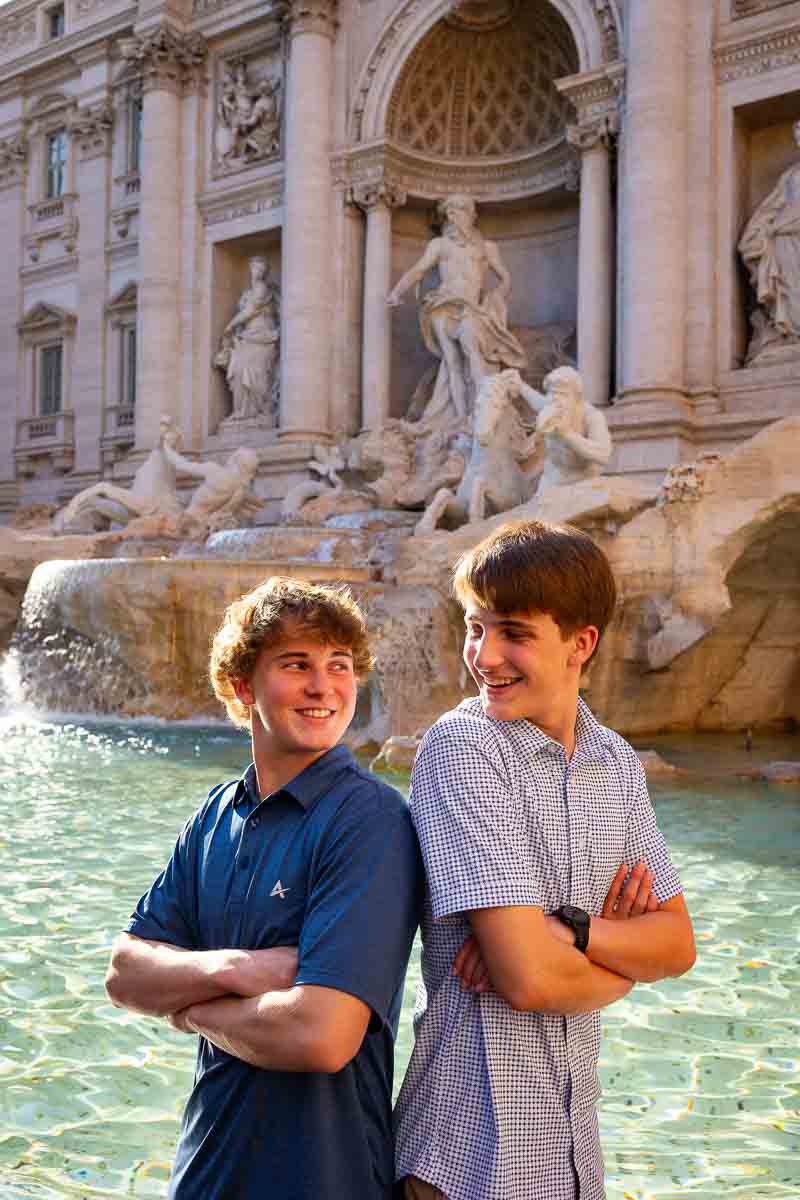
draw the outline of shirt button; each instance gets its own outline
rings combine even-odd
[[[251,819],[250,824],[251,828],[257,828],[260,823],[260,818],[257,816],[255,816]]]

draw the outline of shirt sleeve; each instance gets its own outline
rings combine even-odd
[[[434,919],[438,919],[471,910],[504,906],[542,906],[542,891],[531,853],[530,842],[513,777],[498,748],[481,731],[468,729],[466,722],[451,722],[447,727],[433,727],[420,748],[413,771],[410,808],[423,854]]]
[[[628,820],[625,853],[625,861],[631,865],[644,860],[654,877],[653,891],[660,903],[682,893],[683,889],[677,872],[672,862],[663,836],[658,827],[654,810],[649,797],[645,772],[637,758],[634,780],[634,797]]]
[[[195,894],[196,819],[192,818],[187,823],[178,839],[170,859],[165,868],[140,900],[128,923],[127,932],[144,939],[162,942],[186,949],[198,949]]]
[[[379,784],[367,783],[360,795],[353,795],[346,801],[325,838],[310,892],[300,939],[297,984],[326,986],[354,995],[368,1005],[381,1022],[394,1027],[397,989],[402,985],[421,908],[423,877],[418,844],[405,801]]]

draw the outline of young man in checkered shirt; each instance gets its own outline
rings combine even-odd
[[[679,881],[654,818],[640,761],[625,740],[598,723],[579,696],[580,677],[615,609],[616,591],[608,560],[591,539],[578,530],[525,522],[504,526],[463,557],[456,569],[453,589],[465,612],[464,659],[480,693],[440,719],[427,734],[419,750],[412,779],[411,810],[425,861],[429,892],[423,917],[423,976],[428,998],[417,1015],[415,1049],[396,1109],[397,1171],[409,1200],[603,1200],[605,1187],[596,1113],[600,1009],[624,997],[635,983],[683,974],[695,961],[694,937]]]

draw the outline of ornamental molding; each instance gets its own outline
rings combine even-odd
[[[773,9],[779,8],[795,1],[793,0],[733,0],[732,15],[734,19],[744,18],[749,16]]]
[[[621,121],[621,108],[625,82],[625,66],[621,62],[604,67],[597,71],[556,81],[556,87],[571,103],[577,114],[577,122],[568,126],[567,137],[570,144],[582,152],[595,148],[599,144],[610,146],[619,133]]]
[[[68,310],[55,304],[41,301],[32,306],[17,325],[17,331],[22,337],[27,338],[38,334],[45,330],[49,330],[68,336],[73,335],[77,324],[77,316]]]
[[[288,0],[284,19],[291,38],[308,33],[313,33],[334,39],[338,28],[337,9],[339,0]]]
[[[197,86],[204,81],[204,70],[208,49],[206,39],[198,33],[183,34],[167,22],[163,23],[144,34],[119,39],[118,45],[122,56],[130,65],[138,70],[145,91],[166,90],[180,94]]]
[[[24,180],[29,150],[29,142],[23,130],[13,136],[0,140],[0,189],[15,185]]]
[[[87,161],[109,154],[111,149],[111,135],[114,123],[114,111],[109,101],[103,101],[95,105],[77,109],[71,119],[68,127],[72,138],[78,149],[81,161]]]
[[[367,213],[381,206],[390,209],[404,206],[407,200],[406,192],[386,180],[381,180],[374,183],[358,183],[348,190],[348,201]]]
[[[282,157],[283,123],[284,66],[278,27],[274,27],[272,34],[246,55],[240,50],[217,60],[215,71],[214,125],[212,171],[212,178],[228,176],[249,168],[261,167]]]
[[[718,46],[712,51],[718,82],[722,84],[756,76],[798,64],[800,60],[800,24],[780,31],[753,36],[745,40]]]
[[[0,20],[0,54],[4,54],[20,47],[36,41],[37,29],[36,18],[37,14],[35,8],[26,12],[11,15]]]
[[[575,189],[576,179],[574,153],[564,139],[544,157],[540,154],[509,160],[493,159],[487,162],[475,159],[426,161],[383,139],[372,143],[334,154],[331,159],[333,183],[354,200],[359,188],[387,187],[427,201],[437,201],[455,192],[466,192],[479,202],[519,199],[542,194],[561,188]]]
[[[216,193],[206,194],[198,198],[198,206],[204,226],[208,227],[275,210],[282,206],[284,199],[284,179],[282,173],[266,180],[262,179],[255,183],[233,191],[227,190],[222,194]]]
[[[609,0],[593,0],[593,7],[600,30],[605,61],[610,62],[618,58],[620,54],[621,46],[622,23],[620,14],[615,5]]]

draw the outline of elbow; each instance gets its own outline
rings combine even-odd
[[[669,973],[674,977],[682,976],[692,969],[695,964],[697,956],[693,938],[681,955],[677,959],[674,965],[674,969]]]
[[[308,1047],[306,1070],[310,1072],[329,1074],[336,1074],[345,1068],[354,1058],[357,1051],[341,1045],[330,1039],[323,1041],[318,1041]]]
[[[501,996],[514,1012],[543,1012],[554,1011],[555,998],[541,980],[522,980],[513,982],[504,988],[496,989]]]
[[[106,994],[115,1007],[127,1007],[128,993],[126,982],[130,966],[130,956],[124,937],[119,937],[114,941],[111,957],[104,982]]]

